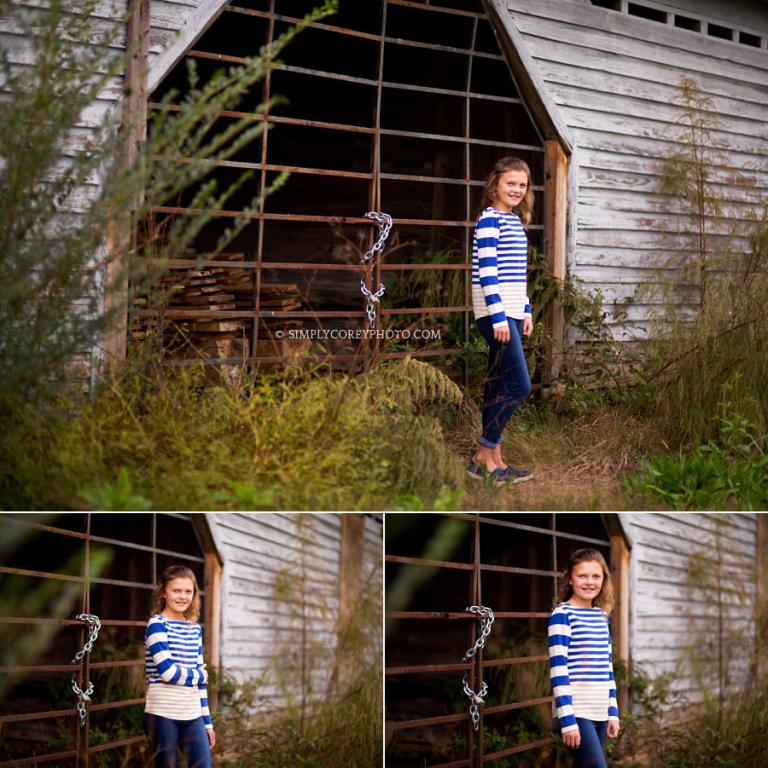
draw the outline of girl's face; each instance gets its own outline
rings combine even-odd
[[[502,211],[511,212],[523,199],[528,189],[528,175],[525,171],[513,170],[504,173],[500,176],[494,194],[494,207]]]
[[[184,577],[171,579],[166,585],[164,593],[166,610],[174,614],[181,615],[188,609],[192,602],[195,592],[194,584],[191,578]]]
[[[598,596],[602,588],[604,577],[602,566],[596,561],[586,561],[575,564],[571,572],[570,584],[572,585],[574,596],[578,602],[591,607],[592,601]]]

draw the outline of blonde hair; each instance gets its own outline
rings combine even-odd
[[[585,548],[577,550],[570,555],[566,568],[560,579],[557,597],[557,604],[568,601],[573,594],[573,588],[570,582],[572,572],[576,565],[583,562],[596,562],[601,566],[603,573],[603,581],[601,590],[592,601],[593,605],[602,609],[606,614],[610,615],[614,606],[614,593],[611,575],[607,564],[602,554],[596,549]]]
[[[526,193],[521,201],[513,210],[519,217],[525,228],[531,223],[534,201],[534,193],[532,187],[532,180],[530,168],[525,161],[520,158],[512,156],[500,158],[493,166],[486,180],[481,203],[481,211],[495,203],[497,190],[500,178],[505,173],[511,171],[520,171],[526,173],[528,181],[528,187]]]
[[[165,608],[166,603],[165,598],[165,591],[169,582],[178,578],[187,578],[192,581],[194,589],[194,594],[190,605],[184,613],[184,616],[187,621],[197,622],[200,615],[200,597],[198,584],[194,573],[190,568],[180,565],[173,565],[166,568],[163,572],[160,580],[153,590],[152,597],[151,612],[154,614],[162,613]]]

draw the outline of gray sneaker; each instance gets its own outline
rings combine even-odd
[[[527,470],[508,465],[505,470],[501,470],[505,477],[506,481],[510,482],[513,484],[529,480],[533,477],[533,473]]]
[[[473,479],[484,480],[490,478],[495,485],[499,486],[508,482],[512,479],[507,475],[505,470],[497,468],[490,472],[486,468],[485,466],[477,462],[470,460],[467,465],[467,472]]]

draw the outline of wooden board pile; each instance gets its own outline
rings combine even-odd
[[[218,312],[239,311],[251,311],[255,309],[255,273],[254,269],[235,266],[243,257],[239,254],[218,255],[217,260],[232,259],[233,266],[208,266],[191,272],[188,268],[170,268],[156,282],[153,290],[168,310],[166,328],[167,345],[174,356],[234,359],[241,360],[250,355],[249,339],[253,338],[253,317],[217,317]],[[302,303],[298,288],[295,283],[261,283],[259,310],[267,312],[280,312],[301,310]],[[255,352],[260,356],[285,354],[285,344],[275,339],[274,331],[300,327],[300,321],[287,319],[262,317],[259,327],[259,340]],[[150,308],[154,302],[147,294],[134,297],[134,307],[138,309]],[[145,322],[135,322],[131,338],[138,339],[145,337],[149,325]],[[195,311],[195,317],[173,317],[177,310]]]

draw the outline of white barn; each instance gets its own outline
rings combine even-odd
[[[283,360],[291,351],[272,337],[274,318],[311,325],[311,314],[321,309],[326,326],[359,325],[364,317],[357,264],[339,263],[327,223],[342,221],[348,235],[372,230],[363,210],[390,210],[402,248],[394,264],[379,258],[376,271],[388,286],[421,270],[441,270],[447,288],[437,306],[388,307],[380,312],[380,321],[395,324],[402,313],[447,318],[468,312],[467,264],[473,216],[486,170],[499,154],[518,154],[529,161],[540,203],[528,237],[560,279],[568,274],[602,293],[616,339],[646,339],[654,314],[663,314],[659,298],[636,296],[637,287],[670,282],[667,257],[683,244],[684,219],[657,190],[663,161],[677,146],[677,85],[682,77],[692,78],[712,101],[721,126],[713,135],[727,146],[728,166],[719,171],[749,176],[752,190],[723,184],[733,218],[746,218],[768,188],[766,166],[768,8],[764,3],[637,0],[440,0],[431,3],[400,0],[341,1],[338,14],[312,26],[284,55],[285,66],[272,76],[272,90],[287,93],[294,105],[259,115],[274,126],[273,137],[241,165],[259,173],[262,186],[277,169],[294,173],[285,191],[266,203],[234,246],[237,268],[252,270],[255,283],[294,285],[304,304],[276,314],[257,290],[251,309],[205,311],[203,319],[241,323],[249,359]],[[144,53],[129,74],[138,113],[171,86],[179,86],[185,57],[195,59],[199,68],[240,61],[316,4],[305,0],[135,0],[136,15],[127,33]],[[11,17],[0,20],[0,42],[20,64],[26,60],[28,46]],[[83,118],[80,130],[87,133],[121,98],[122,84],[117,81]],[[465,320],[462,331],[438,347],[407,351],[430,359],[450,358],[469,333]],[[110,24],[124,11],[124,4],[110,1],[99,5],[97,24]],[[554,337],[568,341],[561,310],[553,308],[551,320]],[[557,374],[560,362],[556,353],[546,362],[545,380]],[[116,355],[125,349],[125,332],[106,343]],[[202,258],[210,244],[201,239],[196,255]]]

